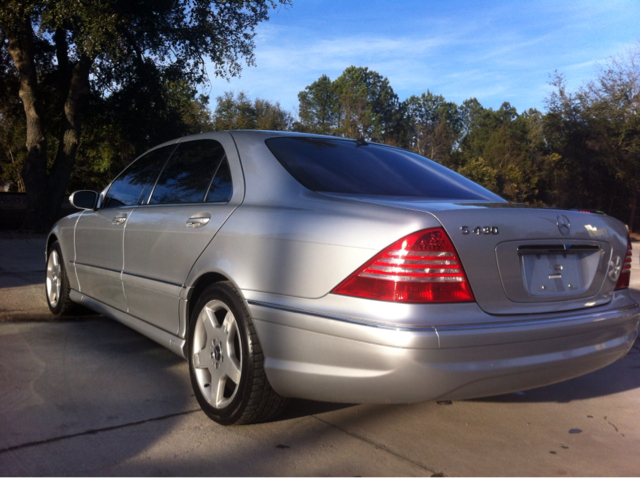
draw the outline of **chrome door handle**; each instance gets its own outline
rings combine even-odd
[[[127,215],[125,214],[119,214],[112,221],[114,225],[121,225],[126,221]]]
[[[188,227],[193,228],[201,227],[205,225],[210,221],[211,217],[209,213],[199,213],[189,218],[186,223]]]

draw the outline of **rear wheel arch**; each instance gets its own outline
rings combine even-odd
[[[220,282],[230,281],[227,277],[222,274],[214,272],[209,272],[198,277],[191,287],[188,297],[187,315],[186,319],[189,320],[193,312],[194,307],[202,293],[211,285]]]
[[[288,399],[281,397],[272,389],[264,370],[264,356],[244,298],[232,282],[227,280],[218,280],[221,276],[215,274],[198,281],[190,301],[186,351],[193,391],[203,411],[214,421],[226,425],[268,421],[282,412],[288,403]]]

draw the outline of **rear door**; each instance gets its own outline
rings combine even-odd
[[[123,282],[127,299],[128,313],[176,335],[180,334],[179,309],[181,293],[191,267],[235,208],[241,203],[244,193],[244,183],[235,146],[229,133],[219,133],[212,139],[198,139],[181,142],[162,172],[148,203],[137,208],[128,221],[124,239],[124,261]]]

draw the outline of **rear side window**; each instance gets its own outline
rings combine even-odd
[[[151,198],[148,204],[190,203],[203,202],[206,197],[214,175],[225,158],[225,151],[219,142],[212,140],[198,140],[179,144],[177,149],[161,173]]]
[[[312,191],[372,195],[420,197],[442,199],[477,200],[503,200],[499,197],[475,183],[441,165],[416,154],[390,147],[374,144],[358,144],[353,140],[297,137],[281,137],[268,139],[266,144],[275,156],[294,178]]]
[[[112,184],[108,192],[102,207],[109,208],[145,204],[163,166],[175,148],[175,144],[165,147],[159,148],[149,152],[135,161],[120,174]]]

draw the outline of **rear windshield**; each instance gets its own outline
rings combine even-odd
[[[376,144],[359,144],[351,140],[326,138],[280,137],[268,139],[266,144],[275,156],[294,178],[307,188],[312,191],[370,195],[419,197],[442,199],[479,200],[503,201],[498,196],[458,174],[430,160],[411,152]]]

